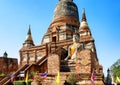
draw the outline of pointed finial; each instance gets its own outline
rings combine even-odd
[[[29,24],[28,34],[31,35],[31,31],[30,26]]]
[[[86,19],[85,8],[83,8],[82,13],[82,21],[86,21]]]

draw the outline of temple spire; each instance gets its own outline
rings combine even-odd
[[[82,19],[79,30],[80,34],[81,36],[82,34],[82,38],[84,36],[83,40],[81,37],[81,41],[88,41],[93,40],[94,42],[94,40],[91,33],[90,29],[87,22],[85,11],[85,9],[83,7],[82,14]],[[85,38],[86,36],[86,40]],[[88,37],[89,37],[89,38],[88,39]],[[94,51],[94,50],[93,49],[93,51]]]
[[[31,33],[30,25],[29,24],[28,32],[26,37],[25,42],[24,44],[28,46],[28,45],[32,46],[30,45],[34,45],[34,44]]]
[[[87,21],[86,18],[85,9],[83,7],[82,14],[82,21]]]

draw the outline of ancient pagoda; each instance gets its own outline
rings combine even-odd
[[[47,72],[48,76],[45,83],[44,81],[43,84],[52,85],[56,85],[55,82],[56,84],[55,80],[58,72],[60,72],[61,80],[60,85],[62,85],[67,81],[67,77],[71,74],[75,74],[79,76],[80,77],[78,81],[76,83],[79,85],[91,85],[91,75],[94,69],[95,78],[94,81],[95,85],[104,85],[102,80],[103,74],[103,69],[101,65],[99,63],[97,56],[96,49],[94,41],[94,39],[92,36],[90,29],[88,25],[86,16],[85,11],[85,9],[83,9],[81,18],[82,18],[80,23],[79,18],[78,9],[77,7],[73,0],[59,0],[59,1],[56,6],[54,11],[54,15],[53,19],[48,28],[46,32],[43,37],[40,45],[35,45],[33,40],[32,37],[31,30],[30,26],[25,40],[22,47],[19,52],[20,52],[20,65],[25,69],[21,69],[25,72],[29,70],[29,72],[32,71],[39,71],[40,73]]]

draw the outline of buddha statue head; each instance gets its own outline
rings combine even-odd
[[[76,32],[73,36],[73,43],[78,43],[80,40],[80,35],[77,33]]]

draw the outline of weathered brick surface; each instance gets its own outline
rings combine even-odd
[[[15,72],[18,68],[18,63],[17,59],[12,58],[8,58],[0,57],[0,72],[4,73],[7,74],[5,73]]]
[[[79,52],[78,52],[76,56],[77,59],[76,64],[76,72],[79,73],[91,73],[91,62],[92,64],[91,59],[91,51],[89,50],[83,50]]]
[[[59,70],[60,72],[60,59],[58,55],[56,54],[50,54],[48,57],[48,64],[47,62],[48,68],[48,73],[53,74],[57,74],[58,72]]]

